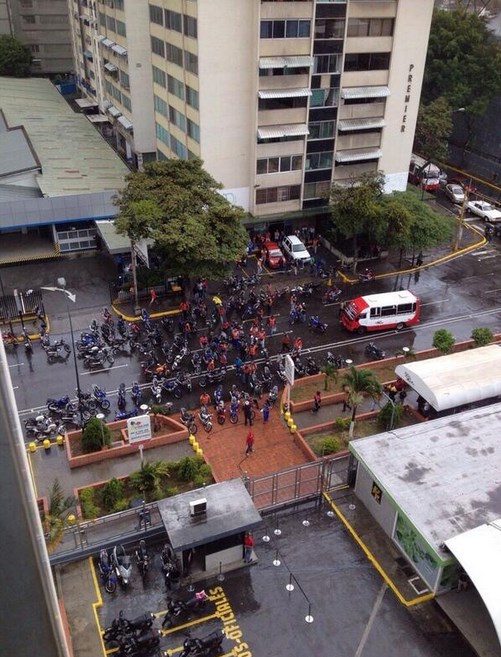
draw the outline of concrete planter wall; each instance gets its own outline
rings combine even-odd
[[[133,444],[129,443],[127,434],[126,421],[119,421],[108,423],[109,429],[120,429],[122,437],[122,439],[113,443],[109,448],[105,448],[98,451],[80,455],[73,455],[71,448],[71,440],[72,436],[81,436],[81,430],[66,433],[65,448],[69,466],[72,469],[107,460],[137,452],[138,448],[137,444]],[[152,438],[146,440],[142,443],[145,450],[179,442],[188,438],[189,431],[183,425],[172,418],[165,416],[158,415],[156,419],[160,424],[160,428],[157,433],[153,433]]]

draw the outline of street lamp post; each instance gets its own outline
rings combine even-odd
[[[388,399],[392,406],[392,411],[390,419],[390,424],[388,428],[387,426],[387,430],[392,430],[394,421],[395,409],[396,405],[394,401],[383,391],[385,390],[381,390],[381,394]]]

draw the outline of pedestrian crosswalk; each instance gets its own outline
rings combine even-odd
[[[499,250],[493,246],[487,245],[483,248],[474,251],[470,254],[474,257],[479,261],[482,261],[498,257],[501,254]]]

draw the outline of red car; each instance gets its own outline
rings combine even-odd
[[[274,269],[280,268],[284,262],[284,256],[280,248],[277,243],[273,242],[265,242],[264,247],[266,252],[265,259],[265,263],[269,268]]]

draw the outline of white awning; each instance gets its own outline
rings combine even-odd
[[[109,62],[107,62],[104,66],[105,69],[110,72],[115,72],[118,70],[117,66]]]
[[[86,116],[91,123],[100,123],[109,122],[109,118],[104,115],[100,114],[87,114]]]
[[[127,130],[132,130],[133,126],[133,124],[130,120],[123,116],[121,116],[116,120]]]
[[[94,108],[98,106],[98,102],[92,101],[86,98],[80,98],[75,100],[75,103],[82,109]]]
[[[297,88],[291,89],[258,90],[258,97],[261,99],[292,98],[297,97],[309,97],[312,93],[310,89],[306,88]]]
[[[110,48],[114,45],[115,45],[114,42],[109,39],[105,38],[101,41],[101,42],[103,46]]]
[[[87,58],[87,59],[91,59],[93,58],[93,54],[91,50],[87,49],[86,48],[83,52],[83,56]]]
[[[337,163],[343,163],[361,160],[366,160],[377,159],[382,156],[382,151],[377,148],[372,148],[370,149],[359,149],[340,151],[336,152],[335,159]]]
[[[386,86],[371,86],[369,87],[357,87],[345,88],[341,90],[341,98],[346,99],[373,98],[386,97],[390,95],[390,89]]]
[[[339,132],[357,130],[375,129],[384,127],[385,123],[384,119],[380,118],[367,118],[365,119],[355,119],[339,120],[337,124]]]
[[[258,128],[258,139],[267,139],[289,137],[300,137],[309,135],[308,125],[304,124],[289,124],[285,125],[262,126]]]
[[[441,411],[477,401],[501,395],[501,347],[497,345],[487,346],[431,359],[410,363],[398,365],[395,370],[396,374],[403,379],[437,411]]]
[[[115,106],[111,105],[112,106],[108,107],[106,111],[108,112],[115,118],[119,117],[122,114],[120,110],[118,110]]]
[[[106,37],[102,35],[98,35],[97,34],[96,39],[99,43],[105,40]]]
[[[445,541],[447,548],[452,552],[468,575],[482,599],[494,625],[499,640],[501,643],[501,597],[499,589],[499,581],[501,581],[501,518],[470,530]]]
[[[121,56],[123,56],[127,54],[127,49],[117,44],[114,44],[111,49],[116,53]]]
[[[290,68],[311,67],[313,64],[313,58],[309,56],[292,56],[288,57],[264,57],[259,59],[259,69]]]

